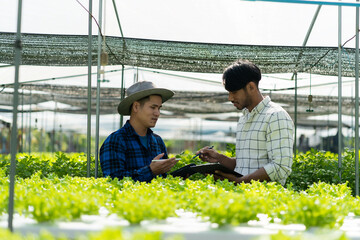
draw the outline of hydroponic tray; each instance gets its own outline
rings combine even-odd
[[[260,217],[261,221],[254,221],[234,227],[233,226],[219,227],[215,224],[202,220],[192,213],[179,210],[177,213],[180,217],[173,217],[160,221],[144,221],[137,225],[131,225],[125,220],[120,219],[115,215],[108,215],[104,214],[96,215],[84,215],[79,221],[47,223],[38,223],[34,220],[23,216],[14,215],[13,224],[14,232],[24,234],[33,233],[38,234],[41,230],[45,230],[55,235],[64,234],[69,237],[74,237],[80,234],[84,234],[103,230],[110,227],[121,228],[125,231],[131,232],[138,231],[152,232],[157,231],[163,232],[164,236],[181,235],[186,239],[191,240],[216,240],[220,239],[224,240],[243,239],[253,239],[259,236],[275,234],[281,231],[290,235],[300,234],[319,237],[322,239],[337,239],[344,231],[349,239],[360,239],[360,218],[350,216],[346,218],[342,227],[338,230],[323,230],[320,228],[315,228],[306,230],[304,225],[300,224],[285,225],[273,223],[268,223],[265,216]],[[7,228],[8,224],[7,214],[0,217],[0,228]]]

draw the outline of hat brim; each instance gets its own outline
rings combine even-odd
[[[130,115],[131,110],[130,108],[133,103],[134,102],[151,95],[159,95],[162,97],[162,101],[163,103],[170,99],[174,94],[174,92],[170,90],[162,88],[152,88],[154,89],[149,89],[137,92],[125,98],[119,103],[118,108],[118,113],[122,115]]]

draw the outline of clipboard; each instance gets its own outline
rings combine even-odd
[[[190,176],[191,175],[196,173],[190,168],[197,165],[193,163],[190,164],[189,164],[174,171],[170,173],[169,174],[175,177],[181,177],[185,178]]]
[[[232,170],[219,163],[210,163],[198,165],[196,165],[192,163],[170,173],[169,174],[175,177],[179,176],[185,178],[190,176],[196,173],[209,174],[214,174],[216,170],[217,170],[221,171],[225,173],[229,173],[234,175],[237,177],[242,177],[243,175]]]
[[[234,175],[237,177],[242,177],[243,175],[230,169],[219,163],[206,163],[208,164],[197,165],[189,167],[195,172],[197,172],[205,174],[215,174],[215,171],[218,170],[225,173],[229,173]]]

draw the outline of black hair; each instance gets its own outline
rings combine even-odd
[[[254,82],[258,88],[259,81],[261,80],[261,72],[259,68],[253,63],[247,60],[243,60],[239,59],[231,65],[224,70],[223,75],[223,84],[226,90],[230,92],[233,92],[239,90],[243,88],[250,82]]]
[[[150,96],[145,96],[147,97],[144,97],[138,100],[135,101],[138,102],[139,102],[141,107],[144,106],[145,103],[150,100]],[[131,114],[133,104],[131,104],[129,109],[130,111]]]

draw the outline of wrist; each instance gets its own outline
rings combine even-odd
[[[225,158],[224,157],[226,156],[219,154],[217,158],[217,162],[221,164],[224,164]]]
[[[244,178],[244,176],[237,178],[235,182],[237,184],[245,183],[246,182]]]

